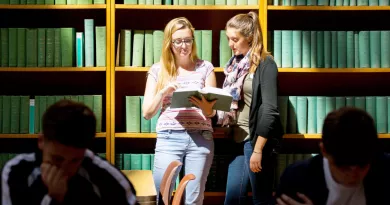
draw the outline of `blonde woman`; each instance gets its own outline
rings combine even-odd
[[[272,193],[274,174],[275,154],[274,150],[283,134],[283,130],[281,124],[277,104],[278,88],[278,69],[271,55],[264,49],[262,35],[258,17],[255,12],[250,12],[246,14],[239,14],[230,19],[226,25],[226,34],[230,47],[233,51],[234,55],[225,66],[225,72],[226,77],[222,88],[231,93],[233,97],[233,102],[231,106],[231,112],[219,115],[219,122],[225,125],[229,124],[233,125],[233,134],[236,145],[235,155],[229,165],[227,187],[226,192],[225,205],[231,205],[246,204],[247,187],[250,182],[252,190],[253,202],[255,205],[272,203]]]
[[[172,93],[178,88],[202,88],[206,86],[216,87],[216,80],[213,65],[209,62],[199,59],[196,53],[196,44],[194,40],[194,29],[190,22],[184,17],[180,17],[170,21],[165,28],[164,35],[162,56],[160,62],[152,66],[149,71],[144,95],[143,110],[143,117],[150,120],[158,111],[161,107],[161,114],[158,120],[156,129],[157,133],[157,139],[155,151],[155,155],[154,170],[153,174],[157,192],[159,192],[161,180],[166,169],[170,162],[174,160],[184,161],[185,173],[191,173],[195,175],[196,179],[189,182],[186,189],[185,204],[203,204],[205,185],[214,153],[214,144],[212,134],[213,130],[212,125],[211,118],[216,115],[216,111],[212,109],[215,102],[207,102],[204,98],[201,100],[194,98],[187,99],[196,106],[192,108],[183,109],[179,108],[174,109],[170,108]]]

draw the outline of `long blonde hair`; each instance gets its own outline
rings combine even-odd
[[[252,11],[246,14],[239,14],[231,18],[227,23],[225,29],[229,28],[233,28],[235,29],[250,42],[250,52],[249,59],[251,63],[249,64],[251,65],[249,71],[250,73],[254,73],[259,64],[261,60],[264,60],[267,56],[272,55],[264,49],[263,44],[263,39],[261,29],[261,24],[260,26],[258,15]]]
[[[175,57],[171,48],[172,42],[172,34],[178,30],[185,29],[190,29],[194,39],[194,28],[187,18],[183,17],[179,17],[171,20],[166,26],[164,30],[164,37],[163,44],[162,53],[160,61],[161,68],[159,72],[157,85],[156,90],[157,92],[164,88],[165,85],[170,81],[176,78],[178,74],[177,70],[177,66],[175,62]],[[192,49],[190,57],[191,61],[194,62],[198,59],[196,48],[196,42],[194,41],[192,45]]]

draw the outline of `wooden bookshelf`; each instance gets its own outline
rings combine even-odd
[[[99,9],[105,9],[108,7],[104,4],[100,5],[96,4],[97,5],[0,5],[0,9],[31,9],[38,10],[57,9]]]
[[[149,71],[150,67],[115,67],[115,71],[119,71],[136,72],[145,72]],[[223,68],[219,67],[215,67],[214,70],[216,72],[223,72]]]
[[[101,72],[106,71],[106,67],[0,67],[0,72],[86,72],[97,71]]]
[[[390,10],[390,6],[276,6],[268,5],[268,10],[273,11],[281,11],[285,10],[294,11],[306,11],[304,10],[311,11],[369,11],[386,10]]]
[[[115,8],[118,9],[137,9],[158,10],[258,10],[258,5],[239,5],[241,6],[236,5],[232,6],[222,5],[200,5],[196,6],[188,5],[135,5],[119,4],[115,4]]]
[[[21,139],[25,139],[38,138],[38,135],[40,134],[0,134],[0,138],[1,138],[5,139],[3,138],[14,139],[16,138]],[[96,134],[96,138],[104,138],[106,137],[106,133],[104,132],[102,133],[98,133]]]

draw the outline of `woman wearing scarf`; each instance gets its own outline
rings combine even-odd
[[[232,127],[234,139],[236,143],[236,147],[235,156],[229,164],[225,203],[225,205],[247,204],[245,200],[248,192],[248,183],[250,183],[252,190],[253,204],[270,204],[272,200],[272,193],[276,155],[275,149],[283,135],[283,131],[279,116],[277,97],[278,95],[278,68],[271,55],[263,47],[263,43],[260,25],[257,14],[252,11],[247,14],[239,14],[230,19],[227,23],[226,28],[226,33],[230,47],[233,51],[234,55],[225,66],[225,72],[226,77],[222,88],[229,92],[233,97],[233,102],[231,106],[231,111],[227,113],[218,112],[218,123],[224,126],[229,125]]]

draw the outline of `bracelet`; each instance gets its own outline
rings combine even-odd
[[[262,152],[259,152],[253,151],[253,153],[260,154],[262,154]]]

